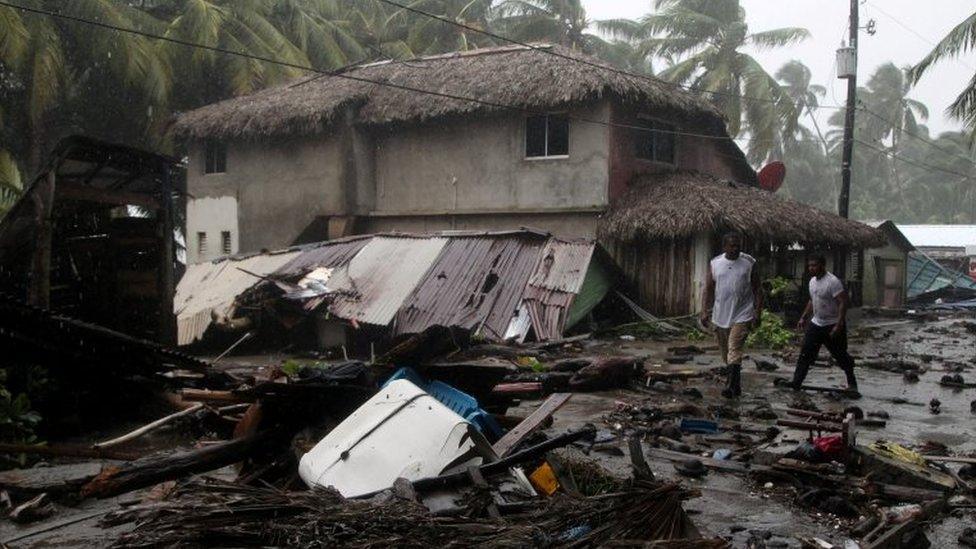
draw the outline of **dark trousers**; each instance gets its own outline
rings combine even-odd
[[[793,379],[792,385],[797,388],[802,385],[810,367],[817,359],[821,346],[826,346],[833,358],[844,372],[849,388],[856,388],[857,384],[854,372],[854,361],[848,352],[848,347],[846,327],[838,332],[835,336],[831,337],[831,331],[835,325],[819,326],[811,322],[805,332]]]

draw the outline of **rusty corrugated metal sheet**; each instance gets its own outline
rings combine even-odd
[[[200,339],[211,323],[213,312],[224,316],[231,307],[236,297],[262,280],[244,271],[264,276],[270,274],[298,256],[300,252],[293,251],[275,254],[264,254],[241,258],[227,258],[216,261],[189,265],[177,286],[174,298],[174,312],[177,318],[178,337],[177,345],[186,345]]]
[[[338,295],[328,309],[339,318],[381,326],[389,325],[404,301],[422,279],[440,254],[449,239],[438,237],[419,238],[411,237],[375,236],[346,265],[335,272],[328,283],[335,290],[353,295]]]
[[[536,339],[542,341],[559,338],[564,331],[569,309],[576,295],[582,287],[595,247],[593,242],[570,242],[553,239],[548,241],[535,271],[531,277],[524,294],[523,304],[528,312]]]
[[[373,236],[360,236],[326,242],[301,250],[300,254],[277,270],[274,274],[284,278],[299,277],[319,267],[326,267],[333,268],[341,266],[347,263],[365,246],[369,243]]]
[[[538,287],[572,293],[578,293],[581,287],[595,247],[593,242],[578,241],[572,242],[559,240],[552,238],[547,243],[537,270],[530,279],[529,284]]]
[[[393,334],[419,333],[431,326],[439,325],[463,328],[493,340],[501,340],[518,306],[530,275],[534,272],[544,240],[531,232],[470,237],[456,237],[449,240],[427,275],[404,302],[397,314]]]

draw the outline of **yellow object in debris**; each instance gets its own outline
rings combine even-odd
[[[925,466],[927,463],[922,455],[898,444],[885,441],[877,441],[869,445],[872,449],[887,457],[909,463]]]
[[[529,478],[533,486],[539,491],[544,493],[549,497],[559,489],[559,484],[554,472],[548,462],[545,462],[531,474]]]

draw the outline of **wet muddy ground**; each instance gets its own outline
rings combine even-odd
[[[860,429],[858,441],[865,443],[881,438],[910,446],[932,441],[946,444],[952,453],[976,455],[976,415],[969,411],[976,389],[952,389],[939,386],[939,380],[949,370],[958,371],[969,382],[976,382],[976,335],[960,324],[973,318],[953,317],[923,321],[893,318],[852,319],[851,351],[861,362],[884,363],[901,360],[922,365],[924,370],[917,383],[906,382],[901,373],[861,367],[857,370],[862,398],[851,400],[818,393],[807,395],[818,410],[839,412],[854,404],[868,412],[885,411],[890,416],[884,429]],[[781,419],[797,399],[793,391],[774,386],[773,379],[792,376],[793,358],[789,349],[781,353],[751,352],[744,362],[744,397],[733,401],[720,397],[721,378],[709,377],[673,382],[668,388],[578,393],[555,415],[550,434],[591,423],[599,427],[602,443],[588,455],[617,476],[631,475],[627,441],[606,418],[622,404],[659,405],[684,401],[703,407],[725,405],[742,415],[740,422],[762,428],[773,425],[776,421],[747,418],[747,411],[768,403]],[[800,547],[797,536],[818,537],[844,547],[847,521],[794,504],[795,490],[778,484],[768,488],[744,475],[712,471],[700,481],[679,476],[670,462],[647,455],[650,468],[660,478],[675,479],[697,488],[702,495],[685,503],[697,526],[707,535],[731,538],[735,547],[744,547],[755,532],[768,532],[772,537],[766,540],[768,547]],[[0,540],[10,541],[9,547],[104,547],[121,532],[117,529],[105,531],[96,524],[109,511],[147,497],[148,490],[106,500],[85,501],[76,506],[58,505],[58,512],[50,519],[24,527],[0,520]],[[590,345],[587,354],[628,354],[645,358],[645,368],[652,371],[708,371],[721,365],[713,342],[609,340]],[[947,517],[934,523],[927,534],[934,547],[957,547],[956,538],[963,527],[976,523],[976,512]],[[782,454],[792,449],[808,435],[804,432],[786,429],[773,441],[758,448]],[[806,382],[814,385],[843,386],[844,375],[836,368],[814,367]],[[669,347],[693,344],[706,350],[684,364],[667,364]],[[283,356],[257,358],[248,366],[257,368],[279,363]],[[526,415],[540,402],[525,400],[511,414]],[[770,361],[779,367],[774,372],[758,371],[755,359]],[[682,395],[683,388],[696,387],[704,396],[698,400]],[[941,414],[932,414],[927,404],[934,397],[941,401]],[[120,433],[133,426],[119,426]],[[235,363],[248,362],[235,356]]]
[[[969,410],[976,397],[976,389],[952,389],[939,386],[940,378],[950,369],[960,370],[967,382],[976,382],[976,336],[961,324],[966,318],[957,316],[925,321],[877,318],[852,319],[851,352],[863,362],[893,362],[897,360],[921,364],[924,370],[917,383],[906,382],[901,373],[861,367],[857,371],[862,398],[854,400],[821,393],[806,393],[821,412],[841,412],[849,405],[859,406],[866,413],[882,411],[890,415],[885,429],[859,429],[857,442],[864,443],[882,439],[913,447],[931,441],[947,445],[953,454],[976,454],[976,415]],[[842,546],[847,539],[844,522],[831,515],[803,508],[793,503],[794,489],[774,486],[771,490],[743,475],[711,471],[702,481],[678,476],[671,462],[647,456],[652,470],[661,478],[678,479],[699,488],[703,496],[685,503],[697,525],[707,534],[732,538],[735,547],[745,547],[752,532],[771,532],[768,547],[800,547],[797,536],[818,537]],[[607,438],[614,434],[614,424],[605,419],[621,402],[654,405],[671,402],[685,401],[700,405],[725,404],[743,414],[741,421],[761,427],[774,425],[775,421],[747,418],[745,412],[767,402],[782,419],[797,397],[793,391],[773,386],[774,377],[792,377],[793,366],[790,348],[782,353],[750,352],[743,369],[744,396],[736,401],[722,398],[720,379],[696,379],[674,382],[672,391],[658,393],[626,390],[577,394],[554,416],[553,432],[589,423],[597,424]],[[604,351],[644,356],[646,369],[673,371],[708,370],[721,365],[717,350],[711,341],[693,343],[707,351],[686,364],[674,365],[666,364],[667,348],[692,342],[662,342],[616,341],[603,346]],[[976,512],[957,517],[948,517],[933,524],[928,534],[933,547],[957,547],[956,538],[964,526],[976,524]],[[626,438],[620,437],[590,454],[611,471],[626,476],[631,471]],[[838,368],[814,367],[805,382],[812,385],[843,387],[844,375]],[[774,441],[759,448],[785,453],[807,437],[807,433],[786,428]],[[767,360],[780,367],[774,372],[758,371],[754,359]],[[695,387],[703,393],[701,401],[680,395],[684,387]],[[928,402],[935,397],[942,403],[940,415],[930,413]],[[527,412],[538,403],[525,401],[522,406]],[[827,351],[822,350],[820,359],[827,360]]]

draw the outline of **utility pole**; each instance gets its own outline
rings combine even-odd
[[[838,212],[840,216],[845,218],[849,217],[849,210],[851,175],[853,156],[855,113],[856,108],[857,76],[858,38],[859,27],[858,0],[850,0],[849,43],[849,57],[853,57],[851,65],[840,77],[847,78],[847,97],[843,147],[842,172],[842,184],[839,197]]]
[[[842,165],[842,181],[838,204],[838,212],[841,217],[849,218],[849,210],[854,138],[857,84],[857,68],[859,21],[858,4],[859,0],[850,0],[849,35],[848,47],[838,50],[838,78],[847,78],[847,98],[844,133]],[[841,280],[846,280],[846,267],[848,250],[842,247],[835,256],[834,270]]]

